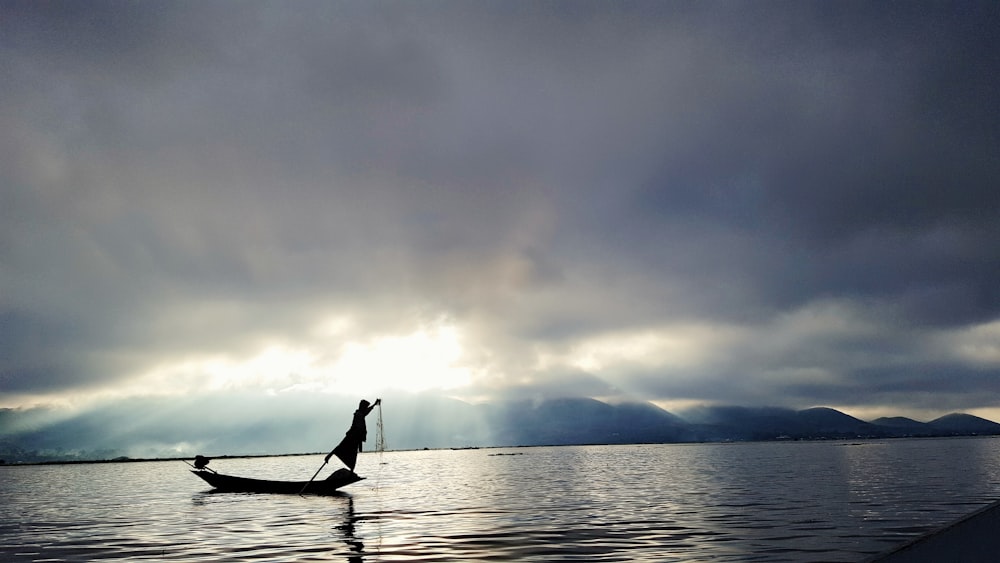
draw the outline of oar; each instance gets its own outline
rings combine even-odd
[[[325,466],[329,462],[325,458],[324,461],[320,468],[316,471],[312,477],[300,491],[299,495],[302,495],[306,489],[313,481],[319,473]]]

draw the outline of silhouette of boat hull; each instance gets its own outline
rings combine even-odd
[[[334,494],[339,488],[365,479],[344,468],[338,470],[325,480],[303,481],[281,481],[257,479],[226,475],[206,470],[191,471],[212,486],[217,492],[238,492],[284,494],[311,494],[315,495]]]

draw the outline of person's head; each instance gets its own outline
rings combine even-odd
[[[371,404],[366,400],[361,400],[359,404],[359,408],[364,409],[368,408]]]

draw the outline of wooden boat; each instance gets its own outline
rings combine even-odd
[[[364,479],[348,469],[340,468],[324,480],[304,481],[280,481],[256,479],[226,475],[205,469],[191,471],[220,492],[239,492],[289,494],[311,494],[316,495],[333,494],[341,487],[357,482]]]

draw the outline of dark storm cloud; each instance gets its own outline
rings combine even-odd
[[[1000,211],[997,89],[1000,11],[993,3],[476,3],[87,3],[12,3],[2,7],[0,259],[1,391],[30,394],[125,380],[169,358],[201,354],[250,354],[267,340],[314,343],[321,315],[345,313],[372,334],[401,332],[442,315],[458,323],[495,376],[478,389],[533,386],[542,395],[641,391],[653,399],[868,404],[868,397],[922,390],[925,380],[907,375],[926,362],[955,374],[950,397],[984,386],[997,364],[969,367],[950,354],[927,357],[927,343],[946,339],[946,332],[996,320],[1000,311]],[[537,367],[539,349],[558,356],[590,338],[687,324],[712,325],[741,332],[700,363],[670,368],[628,366],[592,376],[571,366]],[[797,333],[802,316],[817,310],[857,334]],[[754,343],[760,330],[776,335]]]
[[[688,102],[693,112],[682,112],[682,134],[667,135],[675,144],[660,143],[663,154],[619,221],[638,230],[625,240],[648,241],[649,247],[628,255],[666,273],[680,269],[684,276],[702,280],[725,276],[751,293],[748,304],[799,305],[821,294],[897,298],[920,320],[981,320],[995,318],[998,302],[992,279],[997,269],[996,220],[1000,197],[992,186],[1000,161],[987,155],[994,146],[999,114],[994,108],[997,75],[996,36],[979,18],[996,18],[995,10],[977,7],[968,20],[891,8],[898,18],[881,17],[871,24],[860,13],[844,22],[844,14],[770,14],[775,19],[767,34],[723,36],[720,58],[684,85],[698,96]],[[937,307],[904,300],[912,292],[952,290],[953,306]],[[715,239],[721,246],[706,254],[703,242]],[[974,52],[989,53],[970,64],[967,60]]]

